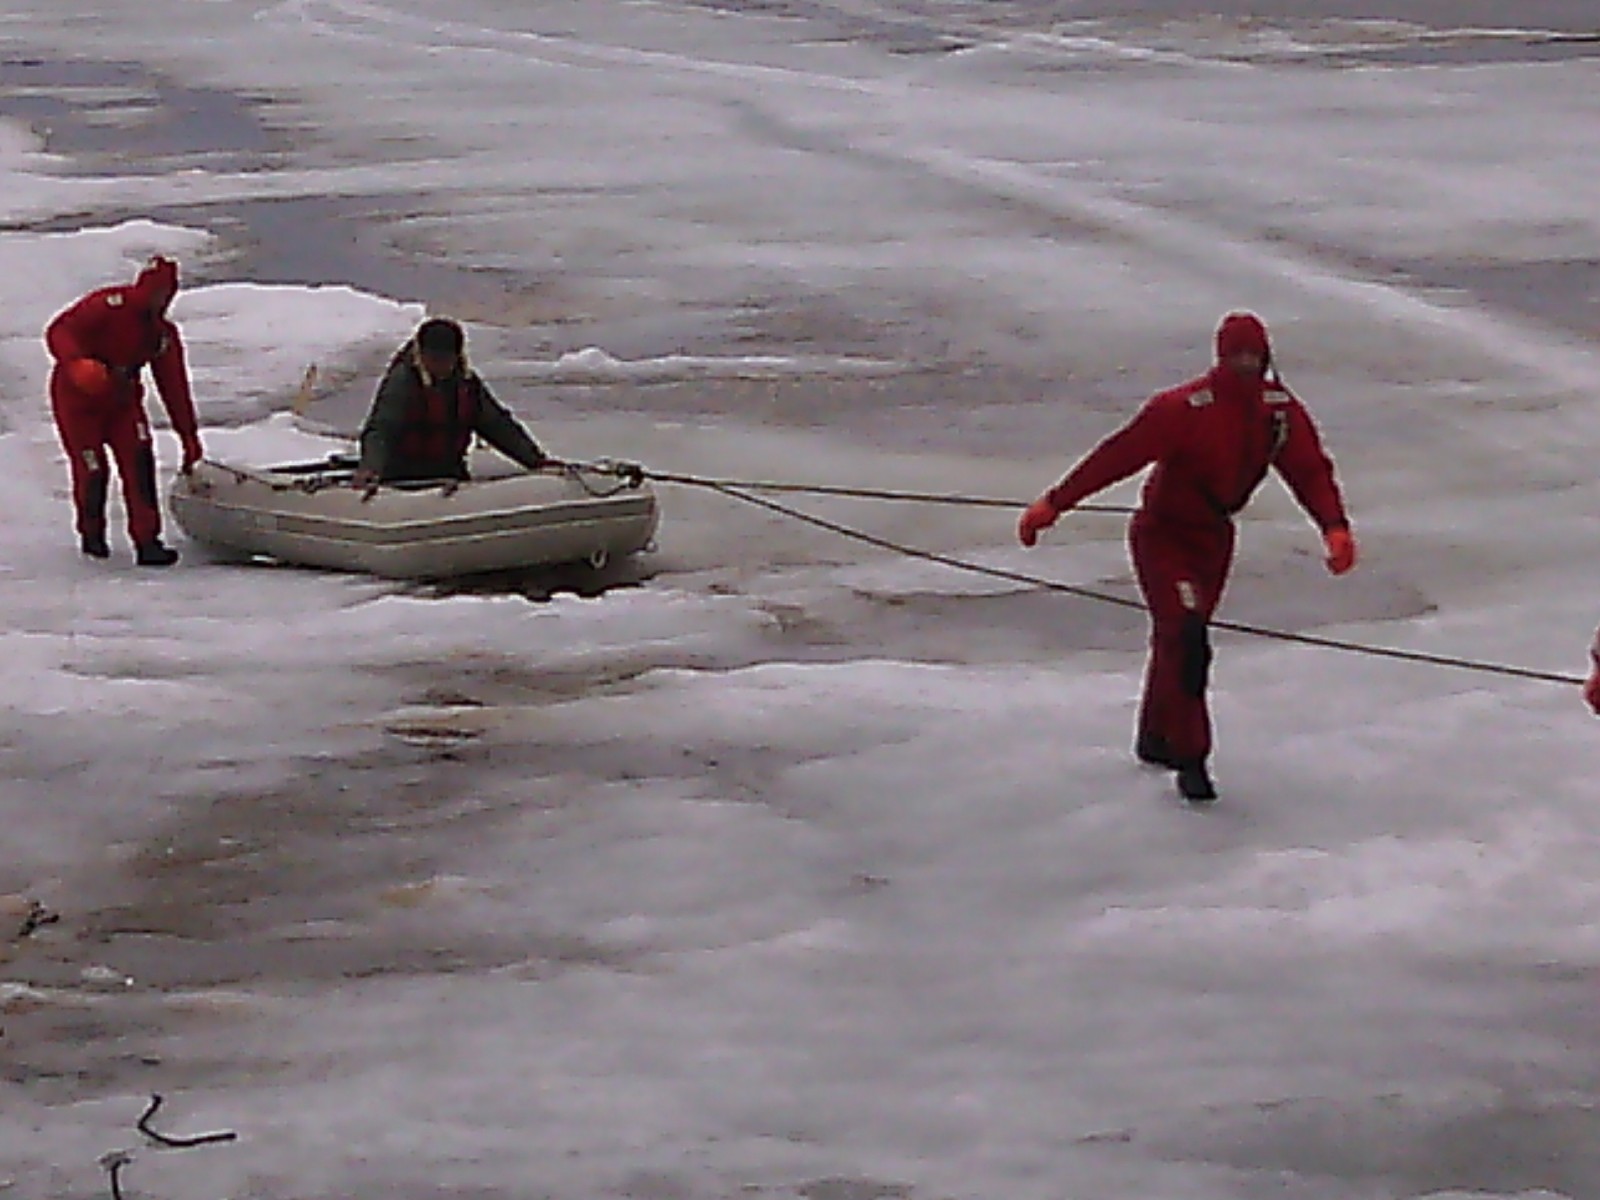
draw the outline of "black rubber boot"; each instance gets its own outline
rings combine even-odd
[[[107,559],[110,555],[110,549],[104,533],[85,533],[80,536],[80,550],[86,556],[98,559]]]
[[[1218,799],[1218,794],[1203,762],[1186,764],[1178,768],[1176,780],[1178,790],[1184,799],[1192,803],[1208,803]]]
[[[136,561],[138,565],[152,567],[166,567],[172,565],[178,561],[179,556],[177,551],[163,544],[160,539],[136,546]]]

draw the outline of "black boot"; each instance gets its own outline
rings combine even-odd
[[[102,469],[93,469],[82,480],[82,490],[76,505],[77,526],[80,531],[80,550],[86,556],[99,559],[109,558],[110,551],[105,532],[109,473]]]
[[[1219,796],[1203,762],[1193,762],[1178,767],[1176,780],[1178,789],[1183,798],[1193,803],[1208,803],[1216,800]]]
[[[136,561],[139,566],[164,567],[172,565],[178,561],[179,556],[177,551],[165,545],[158,538],[136,546]]]
[[[1142,764],[1169,769],[1178,769],[1181,764],[1171,750],[1165,738],[1155,734],[1140,733],[1134,749],[1135,756]]]

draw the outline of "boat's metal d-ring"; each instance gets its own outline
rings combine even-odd
[[[587,559],[588,565],[595,571],[603,570],[609,561],[609,551],[604,546],[592,552]]]

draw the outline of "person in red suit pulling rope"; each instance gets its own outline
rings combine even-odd
[[[1333,466],[1309,413],[1272,370],[1268,330],[1255,314],[1237,311],[1224,317],[1215,334],[1216,363],[1205,375],[1151,397],[1125,426],[1103,440],[1060,481],[1026,508],[1017,527],[1021,543],[1029,547],[1064,513],[1096,493],[1153,465],[1128,531],[1129,549],[1151,623],[1150,648],[1134,748],[1139,761],[1175,771],[1178,790],[1189,801],[1208,802],[1218,795],[1207,766],[1212,747],[1212,731],[1206,696],[1212,655],[1208,627],[1224,590],[1235,547],[1234,516],[1245,506],[1269,470],[1276,470],[1322,533],[1328,571],[1341,576],[1356,566],[1357,549]]]
[[[169,259],[157,255],[141,270],[133,284],[104,287],[88,293],[49,321],[44,337],[54,363],[49,382],[53,417],[69,461],[77,530],[84,555],[107,559],[106,509],[110,475],[107,451],[117,467],[136,563],[157,568],[177,562],[177,552],[162,543],[155,456],[143,401],[142,370],[148,366],[182,448],[182,470],[187,474],[203,456],[182,339],[167,311],[179,287],[177,265]]]

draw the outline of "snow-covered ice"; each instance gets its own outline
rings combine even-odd
[[[1220,806],[1188,812],[1128,754],[1144,636],[1138,615],[886,553],[706,492],[664,486],[661,547],[638,585],[535,602],[513,590],[410,588],[336,575],[215,564],[173,531],[184,561],[164,574],[75,555],[63,464],[44,400],[43,323],[65,303],[161,250],[184,262],[183,324],[209,452],[259,462],[341,449],[384,358],[430,307],[466,315],[477,365],[555,453],[626,457],[666,471],[1013,496],[1021,506],[1155,387],[1199,370],[1221,311],[1257,308],[1335,453],[1366,557],[1347,580],[1323,574],[1312,529],[1274,483],[1249,512],[1227,618],[1576,677],[1600,610],[1595,591],[1600,90],[1571,5],[1525,5],[1514,31],[1481,6],[1412,3],[1384,23],[1314,3],[1238,18],[1015,3],[398,0],[6,0],[0,28],[0,823],[0,1195],[104,1196],[102,1153],[131,1146],[128,1194],[168,1197],[492,1197],[821,1200],[1582,1199],[1600,1193],[1600,730],[1572,686],[1223,635],[1216,677]],[[945,555],[1130,595],[1119,517],[1074,514],[1030,554],[1014,545],[1014,512],[806,498],[797,507]],[[147,1146],[132,1127],[153,1092],[170,1132],[235,1128],[238,1142],[184,1152]],[[34,900],[60,918],[17,938]],[[309,365],[318,393],[294,412]]]

